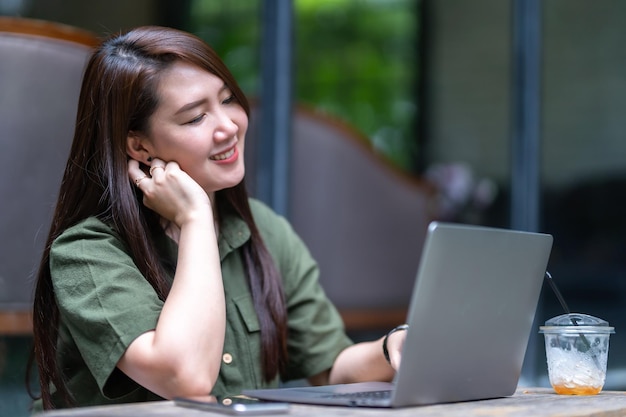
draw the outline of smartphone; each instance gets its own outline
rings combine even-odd
[[[198,397],[178,397],[174,398],[175,405],[179,406],[221,413],[231,415],[266,415],[283,414],[289,412],[289,404],[280,402],[266,402],[246,397],[235,396],[219,398],[212,396],[200,396]]]

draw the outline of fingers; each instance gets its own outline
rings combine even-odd
[[[173,161],[166,162],[159,159],[152,159],[149,168],[137,161],[129,160],[128,165],[129,178],[141,192],[143,205],[147,208],[155,212],[163,218],[173,222],[178,226],[190,220],[196,219],[195,213],[204,212],[208,209],[210,216],[211,204],[208,193],[191,177],[180,168],[179,164]]]
[[[135,179],[133,178],[143,175],[141,174],[145,174],[140,168],[139,162],[133,159],[129,159],[128,162],[128,168],[129,178],[131,179]]]
[[[165,169],[164,167],[159,165],[154,165],[156,166],[151,166],[150,171],[149,169],[150,176],[154,176],[154,172],[156,169],[160,169],[164,170]]]
[[[165,170],[167,165],[164,161],[157,158],[153,158],[149,172],[151,177],[154,177],[156,171],[161,171],[162,174]]]
[[[138,161],[131,159],[128,162],[128,173],[129,177],[135,184],[137,187],[144,180],[149,177],[141,170]]]
[[[139,187],[139,185],[143,180],[148,178],[148,176],[147,175],[143,175],[143,176],[135,178],[134,181],[136,186]]]
[[[164,173],[167,166],[165,162],[159,159],[155,158],[152,161],[149,171],[149,176],[141,169],[140,164],[137,160],[131,159],[128,162],[128,171],[129,177],[134,183],[138,187],[144,180],[151,179]]]

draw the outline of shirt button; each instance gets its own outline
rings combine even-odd
[[[233,361],[233,358],[231,354],[229,353],[224,353],[222,359],[224,363],[229,364]]]

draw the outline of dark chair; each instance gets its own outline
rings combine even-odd
[[[83,69],[90,51],[99,41],[96,36],[88,32],[57,23],[18,18],[0,17],[0,126],[0,269],[0,334],[26,334],[31,332],[31,313],[33,278],[48,230],[52,211],[72,138],[79,90]]]
[[[404,322],[428,224],[437,217],[436,191],[432,184],[402,172],[373,150],[364,136],[346,123],[303,107],[299,107],[294,111],[291,157],[291,173],[289,193],[289,217],[295,229],[307,245],[319,264],[321,272],[320,279],[328,295],[338,308],[349,331],[373,331],[387,329]],[[254,160],[256,141],[254,137],[256,112],[253,112],[251,127],[246,144],[249,175],[254,176]]]

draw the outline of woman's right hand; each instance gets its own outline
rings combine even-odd
[[[144,195],[143,202],[145,206],[151,209],[167,220],[172,222],[180,228],[187,222],[192,220],[199,214],[205,216],[207,208],[212,215],[211,202],[206,192],[186,173],[182,170],[176,162],[166,162],[157,158],[153,158],[150,169],[150,176],[141,169],[138,161],[130,159],[128,163],[128,170],[129,176]]]
[[[129,176],[144,194],[144,204],[177,227],[178,231],[167,228],[166,233],[178,243],[178,252],[175,275],[170,290],[164,303],[155,329],[141,334],[131,342],[117,364],[118,368],[132,379],[149,390],[164,398],[171,399],[177,396],[204,395],[212,390],[219,375],[226,323],[226,309],[217,235],[209,196],[200,185],[182,170],[176,162],[166,162],[155,158],[152,162],[151,175],[146,175],[136,160],[130,160],[128,164]]]

